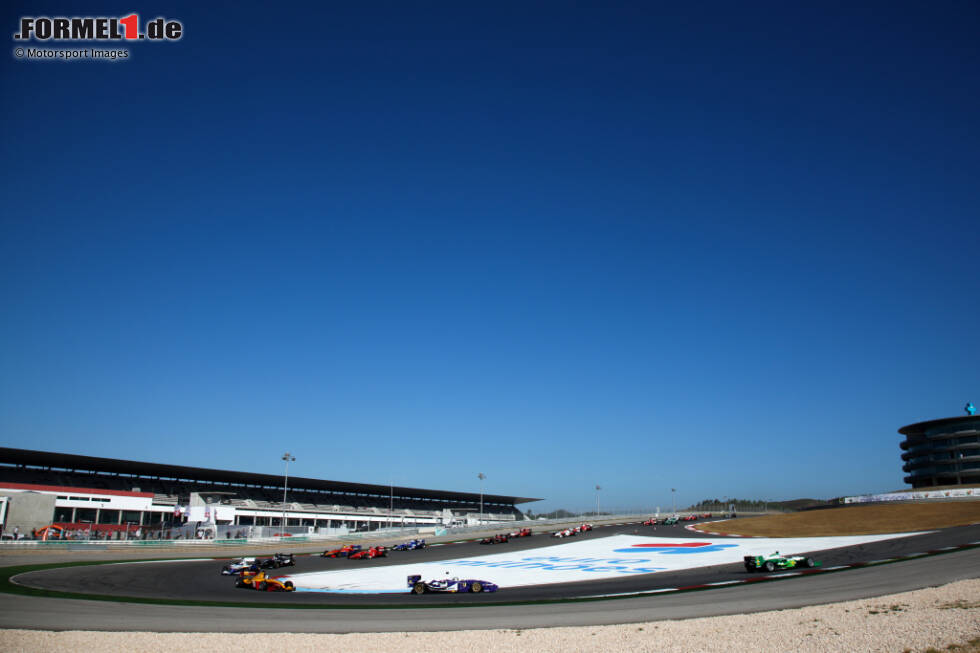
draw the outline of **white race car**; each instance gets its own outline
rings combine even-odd
[[[467,579],[461,579],[454,577],[449,577],[427,581],[423,581],[421,575],[409,575],[407,579],[407,584],[413,594],[423,594],[431,592],[442,593],[468,593],[495,592],[500,588],[496,584],[485,580]]]
[[[249,569],[257,572],[259,568],[256,557],[246,557],[232,560],[232,562],[222,567],[221,572],[222,575],[235,575],[239,574],[244,570]]]

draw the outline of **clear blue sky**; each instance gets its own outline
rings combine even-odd
[[[590,509],[599,483],[603,508],[648,508],[709,497],[818,498],[902,488],[899,426],[960,413],[967,400],[980,401],[980,4],[965,2],[600,3],[593,9],[565,3],[314,3],[303,5],[168,3],[6,5],[2,25],[12,35],[21,15],[165,16],[183,21],[186,35],[179,43],[136,43],[122,62],[27,62],[0,56],[3,204],[0,237],[0,442],[12,447],[281,474],[283,450],[297,455],[289,475],[478,492],[483,471],[486,492],[546,498],[531,509]]]

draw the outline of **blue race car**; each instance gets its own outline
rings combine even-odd
[[[244,571],[256,572],[259,571],[259,565],[257,559],[252,557],[234,559],[231,563],[230,563],[222,567],[221,572],[222,575],[236,575],[240,574]]]
[[[451,593],[468,593],[495,592],[499,589],[496,584],[483,580],[448,578],[423,581],[421,575],[408,575],[407,584],[413,594],[422,594],[430,592]]]
[[[424,539],[414,539],[407,542],[395,545],[391,550],[400,551],[406,551],[426,548],[426,544]]]

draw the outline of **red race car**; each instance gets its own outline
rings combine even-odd
[[[643,522],[643,525],[648,526],[655,526],[658,522],[657,518],[653,517],[651,517],[651,518]]]
[[[508,536],[512,538],[523,537],[527,537],[532,535],[532,532],[530,528],[523,528],[519,530],[511,532]]]
[[[349,559],[371,559],[378,557],[386,556],[386,552],[385,547],[379,545],[355,552],[348,555]]]
[[[352,553],[356,553],[362,550],[362,545],[353,545],[349,544],[340,548],[326,551],[320,557],[330,557],[334,558],[341,557],[350,557]]]
[[[504,534],[500,534],[490,537],[484,538],[480,540],[480,544],[487,544],[508,543],[508,536]]]

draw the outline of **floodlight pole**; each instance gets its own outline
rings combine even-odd
[[[671,488],[672,496],[673,513],[676,514],[676,498],[675,494],[676,490],[675,488]]]
[[[600,510],[599,491],[601,490],[601,486],[597,484],[595,487],[596,493],[596,519],[598,519],[599,512]]]
[[[281,527],[282,532],[285,533],[286,523],[286,503],[288,484],[288,463],[297,459],[289,452],[283,454],[282,459],[285,463],[284,480],[283,511],[283,515]]]
[[[483,482],[486,477],[482,472],[478,473],[478,477],[481,483],[480,496],[480,523],[482,524],[484,520],[483,515]]]
[[[390,480],[390,498],[388,518],[388,528],[391,529],[391,524],[393,509],[393,482],[394,481]]]

